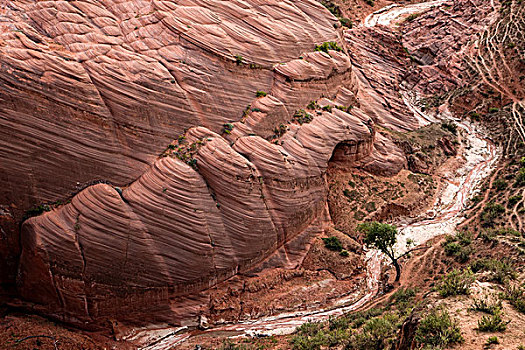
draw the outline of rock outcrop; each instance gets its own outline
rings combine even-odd
[[[51,211],[25,221],[21,227],[21,252],[17,281],[20,294],[47,313],[80,325],[100,325],[107,317],[134,322],[165,320],[175,322],[202,311],[208,288],[238,273],[264,265],[291,264],[302,255],[296,243],[293,258],[286,255],[286,245],[300,240],[312,224],[321,225],[326,205],[325,173],[329,162],[386,174],[398,172],[406,163],[402,152],[388,139],[374,130],[374,121],[402,130],[417,127],[417,121],[401,113],[380,114],[390,107],[377,100],[360,101],[360,76],[353,69],[333,16],[316,1],[277,0],[268,2],[248,1],[55,1],[21,1],[9,2],[0,14],[0,136],[2,222],[11,222],[8,234],[13,238],[24,211],[41,203],[54,203]],[[19,255],[17,238],[0,242],[0,251]],[[313,50],[322,42],[333,42],[331,49]],[[296,111],[302,111],[307,120],[296,120]],[[13,272],[1,276],[8,281]]]

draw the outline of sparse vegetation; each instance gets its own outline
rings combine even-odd
[[[520,312],[525,314],[525,285],[508,285],[505,291],[504,296],[514,308]]]
[[[314,51],[320,51],[328,53],[330,51],[328,50],[340,51],[344,50],[335,42],[331,41],[329,42],[325,42],[315,47]]]
[[[447,310],[435,308],[427,315],[422,319],[416,332],[415,337],[416,342],[426,349],[429,348],[441,348],[446,347],[452,344],[462,343],[464,340],[461,334],[461,331],[456,321],[451,318]]]
[[[326,248],[330,250],[340,252],[343,250],[343,246],[339,239],[337,237],[333,236],[326,238],[322,238],[323,241]]]
[[[448,131],[455,135],[457,135],[457,126],[455,123],[448,121],[442,123],[441,126],[443,129]]]
[[[492,336],[488,338],[486,344],[489,345],[495,344],[499,344],[499,340],[497,336]]]
[[[507,325],[511,321],[504,321],[502,317],[502,311],[498,307],[491,315],[487,315],[483,316],[479,321],[478,319],[478,325],[477,329],[480,331],[489,332],[501,332],[506,330]]]
[[[443,277],[441,282],[437,288],[438,293],[443,297],[453,296],[458,295],[468,295],[471,284],[475,281],[474,273],[469,268],[462,270],[454,269]]]
[[[318,108],[319,108],[319,106],[316,101],[312,101],[307,105],[307,109],[314,110]]]
[[[243,57],[239,54],[238,54],[236,55],[235,56],[235,60],[237,65],[241,65],[245,62],[244,61]]]
[[[511,261],[504,259],[489,259],[483,258],[475,261],[471,264],[471,268],[473,272],[486,271],[490,272],[490,280],[499,284],[503,284],[510,279],[516,279],[517,275],[515,268]]]
[[[461,231],[462,232],[457,232],[455,236],[446,235],[446,240],[442,244],[442,245],[447,256],[454,256],[457,261],[461,263],[464,263],[468,261],[473,250],[471,247],[472,237],[470,233]]]
[[[302,109],[300,109],[294,113],[293,120],[300,124],[301,125],[305,123],[309,123],[313,120],[313,116],[309,113]]]
[[[274,129],[274,133],[276,138],[282,137],[288,130],[288,126],[284,124],[281,123],[279,126]]]
[[[230,134],[232,133],[230,132],[234,129],[234,125],[231,123],[226,123],[224,124],[223,125],[223,133]]]
[[[256,93],[256,97],[263,97],[267,96],[267,93],[263,91],[258,90]]]
[[[23,220],[25,220],[32,217],[40,215],[45,212],[51,211],[51,207],[49,205],[45,204],[44,205],[40,205],[31,209],[27,210],[24,215]]]
[[[420,15],[421,17],[421,13],[412,13],[414,14],[410,14],[406,19],[407,22],[411,22],[418,18]]]
[[[482,224],[485,226],[493,226],[496,219],[499,218],[502,213],[505,213],[505,208],[500,204],[495,203],[493,202],[488,202],[490,203],[486,204],[481,215]]]
[[[478,298],[474,298],[471,310],[482,312],[489,314],[493,314],[498,310],[502,308],[502,304],[497,295],[493,294],[489,295],[483,295]]]

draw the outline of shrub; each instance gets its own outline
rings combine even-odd
[[[231,123],[226,123],[224,124],[223,125],[223,133],[230,134],[231,134],[232,129],[233,131],[234,125]]]
[[[485,205],[482,213],[481,218],[482,221],[485,226],[492,226],[494,222],[494,220],[500,216],[500,214],[504,213],[505,209],[502,205],[494,203],[495,202],[491,202]]]
[[[370,319],[365,323],[361,332],[354,335],[350,340],[346,348],[359,350],[380,349],[385,349],[395,334],[397,327],[398,316],[394,314],[386,314],[382,316]]]
[[[322,110],[330,112],[332,111],[332,106],[328,105],[326,105],[322,107]]]
[[[455,123],[451,122],[443,122],[441,125],[441,126],[443,129],[448,131],[455,135],[457,134],[457,126]]]
[[[498,189],[496,190],[500,191],[504,190],[507,186],[506,182],[505,180],[500,178],[500,179],[495,180],[493,184],[493,188]]]
[[[432,309],[421,321],[416,331],[415,337],[415,341],[419,344],[425,347],[438,347],[436,348],[446,347],[451,344],[462,343],[464,340],[461,334],[460,328],[458,327],[457,322],[452,319],[447,311],[443,309]]]
[[[49,205],[43,204],[45,205],[40,205],[37,207],[32,208],[26,211],[23,217],[23,220],[25,220],[31,217],[32,217],[40,215],[45,212],[51,211],[51,209]]]
[[[281,123],[279,126],[274,129],[274,134],[278,137],[280,137],[284,135],[288,130],[288,126],[284,124]]]
[[[328,53],[329,50],[340,51],[342,51],[342,49],[336,42],[332,41],[328,42],[325,42],[320,45],[317,45],[314,50],[315,51],[322,51]]]
[[[343,249],[340,251],[340,255],[343,257],[347,257],[349,256],[349,252],[347,250]]]
[[[462,271],[455,269],[453,270],[443,277],[441,282],[437,289],[440,295],[444,297],[459,295],[468,295],[470,286],[475,280],[473,272],[468,268]]]
[[[524,186],[525,184],[525,167],[521,168],[520,168],[516,176],[516,186]]]
[[[492,315],[488,315],[484,316],[478,321],[478,325],[477,329],[480,331],[491,332],[501,332],[507,329],[507,325],[510,321],[505,322],[502,318],[502,314],[501,309],[497,308]]]
[[[414,299],[416,295],[416,290],[411,288],[400,288],[390,297],[389,302],[396,306],[400,312],[405,313],[413,307],[414,303]]]
[[[468,261],[472,252],[470,245],[472,241],[472,237],[470,233],[461,231],[457,232],[455,236],[446,236],[446,241],[442,243],[446,255],[450,256],[454,256],[457,261],[464,263]]]
[[[349,28],[353,28],[353,21],[347,18],[344,18],[340,17],[338,18],[342,26]]]
[[[326,248],[333,251],[341,252],[343,249],[342,243],[340,241],[337,237],[333,236],[326,238],[322,238],[323,241]]]
[[[520,195],[517,195],[509,197],[508,203],[510,207],[511,207],[518,203],[523,197]]]
[[[314,110],[320,107],[319,106],[316,102],[317,101],[311,101],[307,106],[308,109]]]
[[[243,64],[244,59],[243,58],[241,55],[237,54],[238,55],[235,55],[236,64],[239,65]]]
[[[313,120],[313,116],[305,111],[305,110],[302,109],[295,112],[293,118],[296,121],[301,125],[305,123],[309,123]]]
[[[323,324],[316,322],[307,322],[297,328],[296,333],[291,339],[290,342],[293,348],[299,350],[307,350],[311,349],[313,350],[320,349],[325,343],[323,328]]]
[[[488,338],[486,344],[488,345],[495,344],[499,344],[499,341],[497,336],[492,336]]]
[[[375,4],[374,0],[365,0],[366,3],[370,6],[374,6]]]
[[[421,13],[412,13],[414,14],[410,14],[406,19],[406,21],[411,22],[418,18],[420,15],[421,17]]]
[[[489,296],[485,295],[479,298],[475,298],[472,305],[471,310],[482,312],[489,314],[494,314],[497,310],[501,309],[502,305],[501,300],[498,299],[497,295],[494,294]]]
[[[259,91],[259,89],[256,93],[256,97],[263,97],[267,96],[267,93],[263,91]]]
[[[509,279],[516,279],[517,275],[515,268],[512,262],[508,260],[484,259],[479,259],[471,264],[471,269],[475,272],[484,271],[488,271],[492,274],[490,275],[491,281],[501,284],[505,283]]]
[[[351,328],[356,329],[360,327],[364,324],[366,323],[366,321],[374,317],[376,317],[382,314],[383,310],[381,309],[376,308],[372,308],[365,311],[363,311],[357,312],[352,315],[353,321],[351,325]]]
[[[525,287],[523,286],[508,285],[504,294],[504,296],[509,302],[512,306],[516,308],[519,312],[524,313],[525,313]]]
[[[493,107],[492,107],[488,109],[489,113],[497,113],[499,110],[499,108]]]

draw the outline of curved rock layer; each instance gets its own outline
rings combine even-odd
[[[54,201],[77,189],[77,185],[100,179],[122,184],[131,182],[143,173],[167,143],[188,127],[202,125],[218,132],[224,123],[239,120],[245,107],[252,101],[257,90],[270,90],[274,79],[273,65],[295,59],[324,41],[337,40],[337,33],[334,29],[335,18],[315,1],[272,1],[262,4],[257,1],[74,1],[20,1],[8,3],[0,18],[0,114],[2,122],[0,150],[2,178],[8,184],[1,189],[2,202],[26,209],[40,201]],[[69,170],[57,174],[56,168]]]
[[[17,285],[22,296],[41,305],[44,311],[80,325],[101,324],[106,317],[141,323],[155,319],[177,321],[202,309],[207,289],[237,273],[265,265],[292,264],[297,258],[314,221],[322,219],[326,201],[325,172],[330,161],[346,167],[358,166],[385,174],[398,171],[405,163],[403,154],[386,137],[375,133],[372,119],[401,130],[418,125],[403,113],[381,113],[381,103],[361,101],[349,58],[344,50],[314,51],[315,45],[331,40],[344,45],[333,25],[338,21],[314,0],[232,1],[144,1],[140,0],[66,1],[20,1],[8,3],[8,11],[0,12],[0,152],[1,206],[15,213],[11,221],[18,222],[23,211],[36,204],[67,198],[82,189],[68,204],[56,206],[52,211],[23,222]],[[314,100],[320,104],[303,125],[293,121],[294,114]],[[15,239],[9,246],[0,240],[0,251],[19,252]],[[96,179],[119,185],[122,189],[101,183],[84,188]],[[255,98],[258,90],[267,92],[264,97]]]
[[[137,310],[166,305],[164,313],[170,314],[169,299],[200,292],[237,273],[250,269],[307,228],[309,224],[321,215],[325,207],[326,193],[324,174],[334,148],[342,142],[360,145],[347,155],[347,162],[355,163],[373,153],[374,134],[365,119],[337,110],[333,113],[326,112],[282,139],[280,144],[273,144],[258,136],[242,136],[231,146],[225,139],[203,127],[190,129],[186,142],[200,141],[195,155],[198,171],[171,155],[159,159],[139,179],[122,191],[105,184],[94,185],[76,195],[71,202],[53,211],[26,221],[23,226],[22,239],[23,251],[20,264],[19,283],[23,296],[50,306],[54,312],[71,316],[86,322],[96,321],[103,316],[113,315],[114,310],[105,308],[111,298],[127,299]],[[151,292],[156,290],[162,291],[162,298]],[[110,291],[102,297],[99,290]],[[118,316],[126,319],[125,311]]]

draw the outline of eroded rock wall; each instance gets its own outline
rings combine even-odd
[[[160,320],[178,321],[201,312],[210,287],[238,273],[260,266],[291,265],[299,258],[312,224],[321,225],[326,206],[326,169],[335,149],[337,162],[383,172],[396,172],[404,166],[404,156],[391,141],[374,131],[374,121],[388,122],[367,110],[379,110],[377,105],[359,108],[357,84],[348,54],[342,49],[313,52],[316,45],[330,40],[344,46],[332,15],[315,1],[219,1],[126,1],[23,1],[9,2],[0,17],[0,113],[2,124],[0,143],[3,217],[19,223],[23,211],[37,204],[72,197],[70,203],[55,205],[52,211],[25,221],[21,227],[21,254],[17,278],[19,292],[45,312],[80,325],[100,325],[107,317],[139,323]],[[305,123],[292,122],[294,112],[319,99],[321,105],[311,112],[313,120]],[[417,124],[394,113],[387,119],[402,130]],[[0,249],[17,254],[18,244],[15,239]],[[257,90],[268,92],[265,97],[255,98]],[[106,182],[86,187],[98,179]],[[283,125],[285,132],[274,132]],[[230,129],[222,133],[225,122]],[[15,228],[7,233],[16,236]]]

